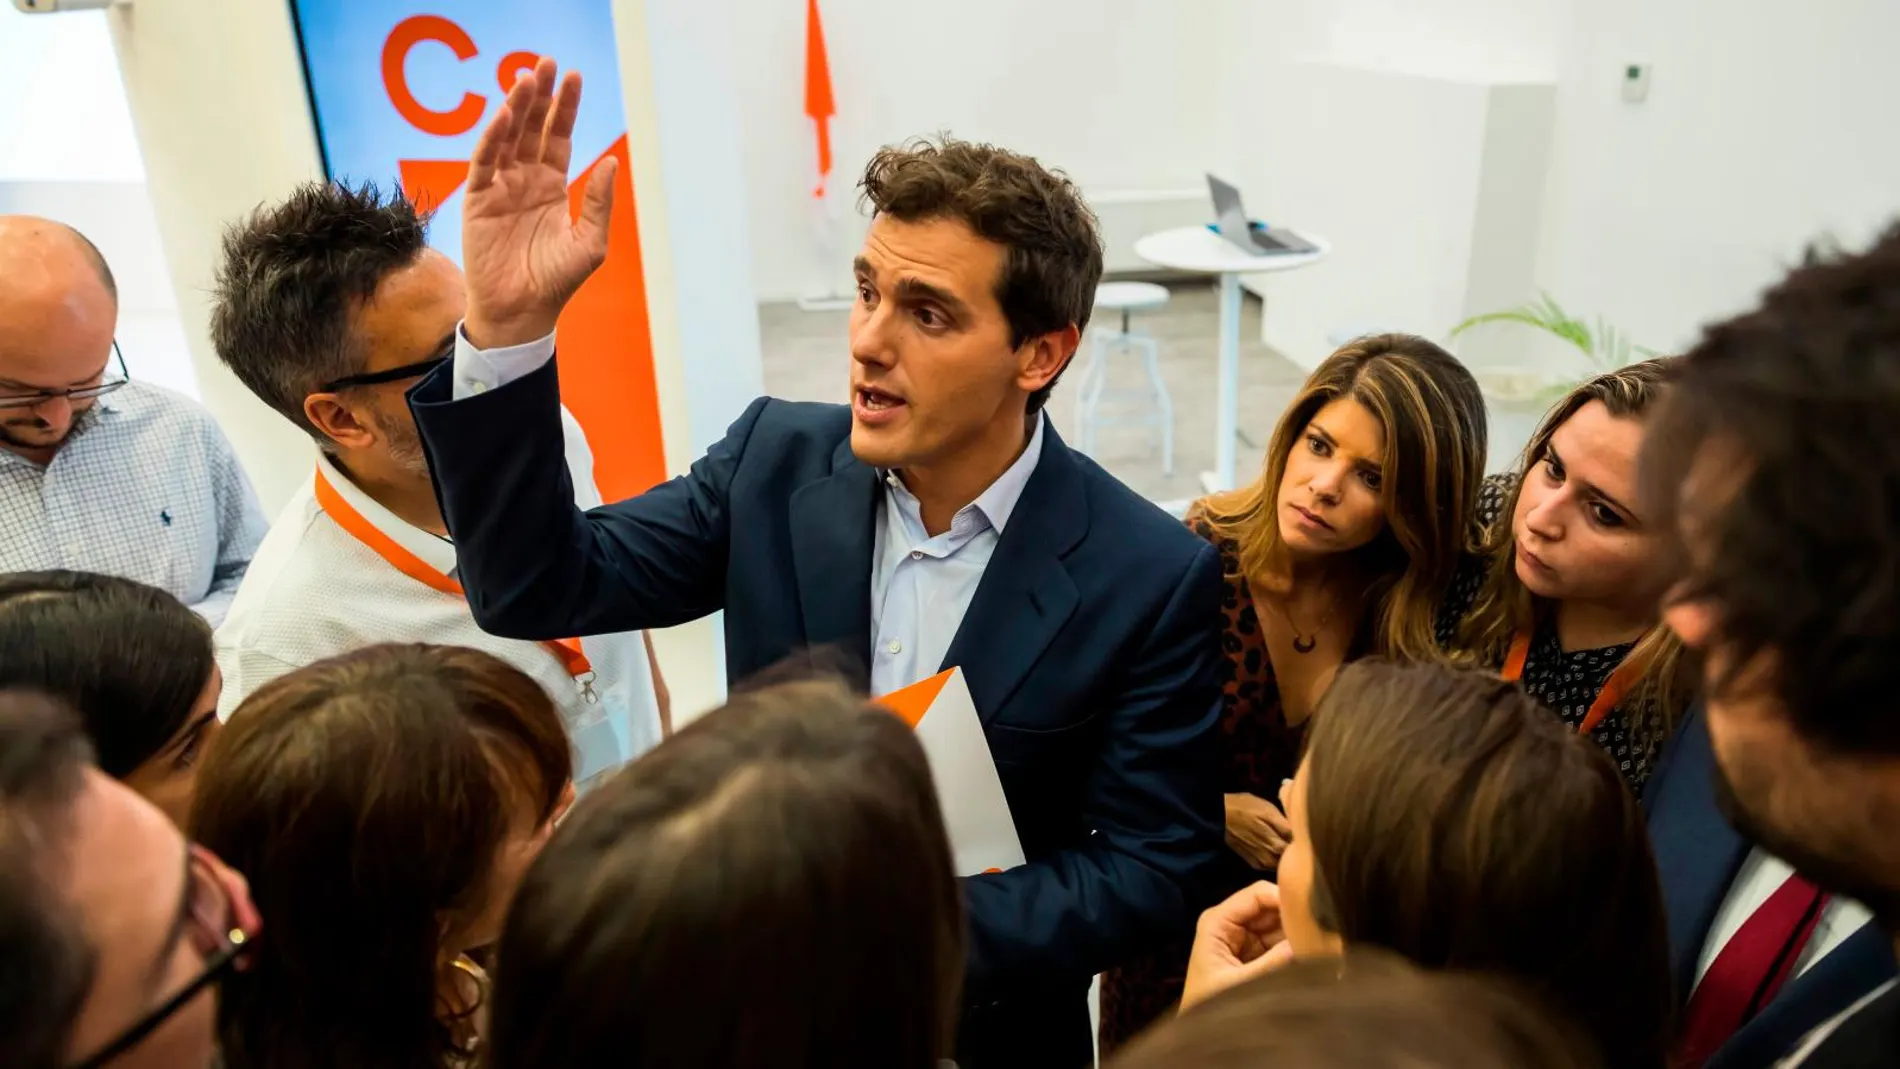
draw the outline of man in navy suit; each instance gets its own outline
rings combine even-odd
[[[879,152],[862,183],[876,215],[856,266],[858,297],[850,324],[851,406],[756,401],[684,478],[586,514],[573,508],[562,458],[552,331],[563,303],[605,256],[612,164],[596,169],[578,221],[570,222],[564,188],[579,86],[572,73],[556,95],[552,62],[519,81],[475,150],[463,211],[468,308],[453,362],[418,385],[410,397],[476,619],[494,633],[536,639],[671,625],[725,609],[729,673],[736,681],[810,647],[836,647],[860,683],[881,694],[958,665],[964,669],[1028,864],[965,880],[969,946],[960,1062],[1081,1066],[1091,1056],[1085,994],[1091,975],[1188,930],[1204,899],[1203,872],[1222,851],[1220,782],[1214,766],[1221,590],[1215,550],[1062,443],[1040,410],[1088,321],[1102,258],[1093,220],[1071,183],[1022,156],[953,140]],[[733,918],[755,938],[770,938],[771,918]]]
[[[1762,910],[1791,873],[1791,866],[1750,843],[1723,816],[1717,796],[1717,778],[1704,709],[1692,708],[1645,787],[1644,801],[1667,909],[1672,966],[1679,998],[1686,1004],[1731,941]],[[1732,1032],[1710,1036],[1707,1069],[1768,1069],[1805,1035],[1895,975],[1894,947],[1863,904],[1836,896],[1819,903],[1815,923],[1792,951],[1792,963],[1777,990],[1765,992]]]

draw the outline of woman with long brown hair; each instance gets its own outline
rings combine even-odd
[[[1316,711],[1304,758],[1282,795],[1294,832],[1273,883],[1256,883],[1202,915],[1184,1005],[1290,961],[1373,947],[1398,954],[1421,967],[1495,974],[1570,1019],[1592,1040],[1604,1064],[1624,1069],[1662,1069],[1670,1036],[1671,978],[1661,891],[1641,809],[1601,750],[1555,720],[1519,688],[1488,672],[1445,665],[1363,661],[1344,668]]]
[[[1331,355],[1314,371],[1278,422],[1259,477],[1249,486],[1196,501],[1186,515],[1191,528],[1218,547],[1223,565],[1225,627],[1221,671],[1227,840],[1235,853],[1221,880],[1229,890],[1274,869],[1289,832],[1285,817],[1270,800],[1295,767],[1308,717],[1343,663],[1370,654],[1412,659],[1438,658],[1433,617],[1471,543],[1470,515],[1476,504],[1487,446],[1486,411],[1474,377],[1453,357],[1426,339],[1401,333],[1358,338]],[[1110,971],[1103,986],[1102,1045],[1108,1051],[1163,1012],[1179,996],[1185,946]]]
[[[28,687],[58,698],[80,713],[102,771],[126,784],[182,826],[190,807],[201,755],[220,730],[215,714],[222,680],[214,658],[211,627],[197,614],[164,590],[118,576],[59,570],[0,574],[0,687]]]
[[[1440,636],[1460,660],[1500,671],[1550,708],[1569,726],[1602,745],[1633,790],[1640,792],[1657,754],[1690,699],[1693,683],[1681,670],[1681,644],[1661,622],[1658,606],[1672,579],[1664,532],[1648,521],[1638,500],[1636,463],[1646,416],[1666,393],[1674,359],[1656,358],[1593,377],[1553,406],[1530,441],[1516,472],[1487,479],[1477,511],[1486,532],[1482,550],[1462,567],[1440,617]]]
[[[507,919],[498,951],[489,1069],[587,1069],[604,1066],[933,1069],[950,1056],[958,1021],[964,953],[960,892],[927,758],[907,723],[831,681],[808,680],[746,691],[678,733],[582,799],[532,868]]]
[[[269,926],[246,971],[223,982],[218,1027],[225,1069],[452,1069],[473,1064],[481,1041],[488,978],[466,952],[491,944],[521,875],[572,796],[570,747],[559,714],[539,683],[493,656],[472,649],[417,645],[371,647],[291,672],[264,685],[237,708],[203,766],[191,816],[192,835],[244,875]]]

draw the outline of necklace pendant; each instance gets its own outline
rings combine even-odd
[[[1302,636],[1296,634],[1293,644],[1294,651],[1301,654],[1310,653],[1315,648],[1317,636]]]

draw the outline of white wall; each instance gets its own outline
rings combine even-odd
[[[1198,186],[1214,148],[1216,67],[1227,0],[968,0],[820,0],[838,115],[833,121],[834,184],[844,203],[840,239],[830,252],[819,243],[811,194],[816,163],[812,124],[803,114],[805,3],[782,0],[732,0],[736,69],[742,72],[739,99],[753,243],[753,283],[761,301],[849,289],[849,261],[863,230],[849,204],[856,175],[878,146],[941,130],[1023,151],[1067,171],[1088,189],[1168,189]]]
[[[0,71],[8,71],[11,99],[0,111],[0,214],[29,214],[55,219],[79,229],[98,245],[113,269],[119,290],[118,339],[132,376],[197,397],[198,386],[171,284],[116,56],[103,11],[31,16],[0,5]]]
[[[1900,76],[1890,53],[1900,37],[1900,6],[1889,0],[1842,0],[1800,5],[1770,0],[1578,0],[1564,39],[1552,188],[1540,278],[1573,310],[1599,312],[1649,346],[1671,350],[1693,341],[1698,325],[1744,308],[1818,235],[1830,233],[1858,245],[1900,210],[1900,138],[1894,135]],[[1618,95],[1621,70],[1631,60],[1654,64],[1653,87],[1647,104],[1624,104]]]

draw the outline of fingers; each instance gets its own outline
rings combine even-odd
[[[507,107],[515,114],[514,137],[511,143],[504,145],[503,168],[511,161],[531,161],[538,158],[540,125],[529,121],[530,114],[543,99],[551,94],[555,75],[553,59],[543,56],[532,72],[522,73],[506,96]]]
[[[571,165],[573,132],[575,128],[582,91],[582,81],[579,72],[571,71],[562,79],[553,106],[546,115],[543,136],[542,160],[566,173]]]
[[[504,151],[511,151],[516,135],[517,113],[510,103],[515,95],[512,91],[480,136],[472,156],[467,188],[470,193],[482,191],[492,184],[498,167],[502,163]],[[521,80],[528,80],[532,75],[523,75]],[[521,88],[518,80],[516,89]]]
[[[1262,807],[1259,814],[1262,821],[1280,835],[1283,840],[1290,841],[1292,834],[1292,827],[1289,820],[1282,811],[1269,803]]]
[[[598,263],[607,256],[609,228],[619,158],[610,155],[600,161],[589,176],[585,187],[579,218],[576,224],[576,234]]]
[[[535,70],[534,89],[523,112],[515,148],[515,157],[518,162],[531,165],[541,162],[543,153],[544,130],[553,104],[553,87],[556,81],[554,60],[544,56],[537,64]]]
[[[1279,920],[1280,898],[1277,886],[1269,881],[1257,881],[1203,912],[1198,925],[1201,931],[1211,932],[1227,926],[1256,931],[1266,925],[1278,928]]]

